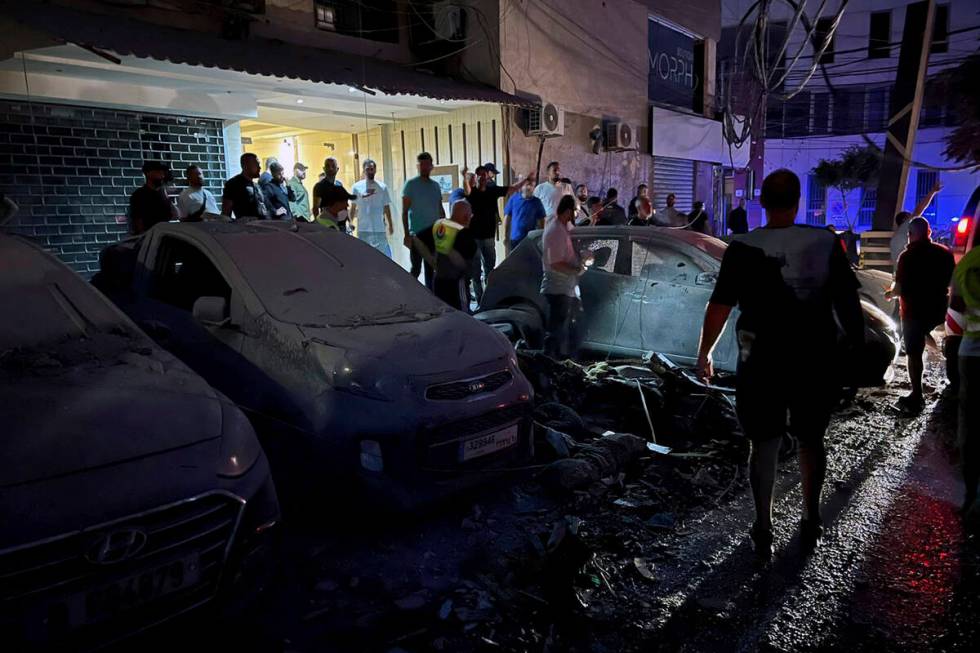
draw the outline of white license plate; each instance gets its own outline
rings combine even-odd
[[[201,573],[198,554],[193,555],[143,571],[81,594],[74,595],[67,600],[69,622],[72,627],[105,621],[120,613],[139,607],[160,598],[196,584],[200,581]]]
[[[466,440],[461,443],[460,459],[464,461],[491,454],[515,445],[519,439],[519,425],[514,425],[503,430],[483,435]]]

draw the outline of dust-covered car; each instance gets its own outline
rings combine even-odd
[[[704,309],[713,291],[727,243],[693,231],[642,227],[583,227],[572,230],[572,241],[579,252],[591,252],[595,261],[580,280],[582,312],[576,331],[581,348],[606,355],[637,356],[650,352],[662,353],[681,366],[695,364]],[[548,309],[546,301],[539,291],[542,273],[540,232],[533,232],[492,272],[476,318],[500,329],[513,340],[522,339],[533,347],[541,345]],[[848,385],[859,386],[878,385],[891,376],[891,367],[898,353],[898,338],[893,321],[876,306],[862,298],[866,329],[866,346],[851,359],[854,368],[847,372]],[[737,309],[718,342],[713,355],[715,370],[735,372],[738,353],[734,325],[737,320]],[[876,279],[861,282],[873,289]]]
[[[24,239],[0,235],[0,430],[0,630],[3,650],[77,650],[138,631],[212,600],[261,555],[280,512],[268,465],[251,425],[238,408],[177,359],[156,346],[110,302],[64,264]]]
[[[395,263],[358,239],[316,225],[258,221],[246,223],[214,222],[157,225],[140,238],[106,249],[97,282],[150,335],[246,410],[271,457],[275,475],[307,478],[323,486],[333,479],[354,476],[376,493],[409,504],[448,493],[454,486],[493,477],[486,472],[524,461],[530,454],[530,386],[519,370],[511,344],[499,332],[442,303]]]

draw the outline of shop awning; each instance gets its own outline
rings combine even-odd
[[[216,34],[189,31],[144,22],[121,16],[96,15],[57,5],[4,1],[0,5],[7,24],[14,22],[32,32],[43,34],[54,43],[70,43],[121,55],[254,74],[371,89],[390,95],[412,95],[441,100],[461,100],[531,107],[533,102],[489,86],[427,74],[396,63],[262,38],[251,38],[241,41],[226,40]],[[23,42],[17,42],[18,50],[23,47]]]

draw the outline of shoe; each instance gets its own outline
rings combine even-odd
[[[767,529],[760,529],[753,525],[749,532],[753,543],[753,550],[755,554],[759,559],[766,560],[770,559],[774,553],[773,542],[773,533],[771,528]]]
[[[800,525],[800,537],[801,547],[804,551],[809,552],[814,550],[821,544],[824,533],[824,527],[820,519],[813,519],[809,520],[801,520]]]
[[[897,402],[897,407],[904,412],[911,413],[919,413],[925,408],[925,402],[923,397],[910,394],[899,398]]]

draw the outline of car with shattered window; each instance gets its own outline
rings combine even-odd
[[[266,459],[249,421],[237,407],[177,359],[154,344],[109,301],[62,262],[20,237],[0,235],[0,397],[0,600],[0,629],[3,650],[76,650],[100,645],[187,612],[237,589],[244,592],[243,573],[267,570],[261,562],[280,515],[277,497]]]
[[[578,227],[571,232],[576,250],[593,254],[594,262],[580,280],[582,312],[575,330],[582,350],[598,354],[631,357],[653,352],[664,354],[676,364],[692,366],[696,359],[704,310],[713,290],[727,244],[719,239],[686,230],[642,226],[638,227]],[[539,291],[542,272],[540,231],[532,233],[492,272],[476,318],[498,328],[513,341],[523,340],[535,348],[542,343],[548,307]],[[869,300],[879,281],[858,270],[866,330],[866,346],[848,360],[847,386],[877,386],[890,378],[898,351],[898,337],[893,321]],[[725,372],[735,372],[738,350],[734,329],[737,309],[714,350],[714,369]]]
[[[106,249],[97,283],[150,335],[246,410],[268,451],[276,477],[306,478],[322,486],[334,478],[358,481],[366,496],[410,506],[451,494],[457,487],[493,477],[492,472],[527,460],[532,448],[528,416],[533,391],[519,370],[511,343],[494,329],[442,303],[392,260],[355,238],[315,225],[257,221],[243,223],[210,222],[157,225],[143,236]]]

